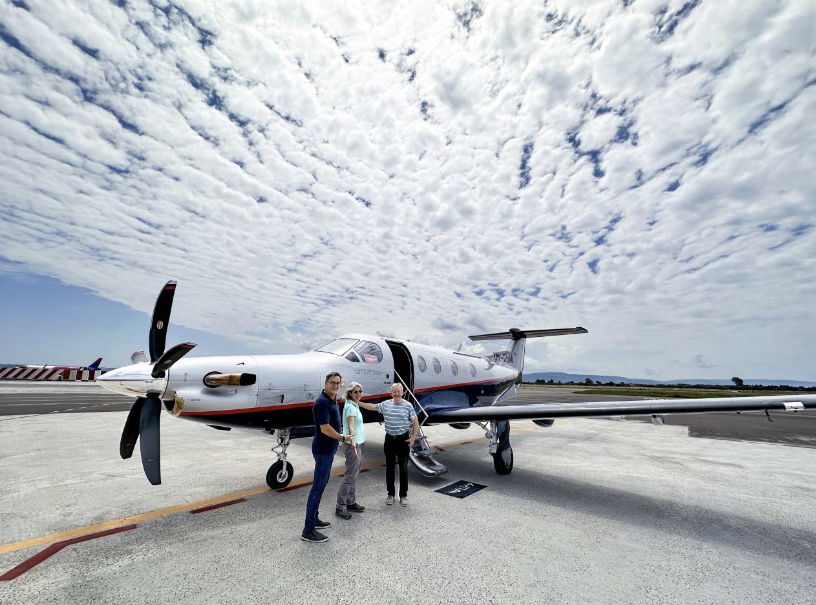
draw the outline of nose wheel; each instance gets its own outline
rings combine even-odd
[[[293,476],[293,466],[288,462],[280,460],[269,467],[266,477],[266,481],[271,490],[280,489],[287,486],[290,482]]]
[[[277,431],[277,446],[271,449],[278,455],[278,461],[271,465],[266,476],[266,481],[269,487],[274,490],[286,487],[290,482],[293,476],[293,466],[287,461],[286,452],[291,440],[291,429],[282,429]]]

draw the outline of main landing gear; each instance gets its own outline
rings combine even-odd
[[[500,475],[507,475],[511,473],[513,468],[513,452],[509,442],[510,429],[510,425],[508,421],[491,421],[486,424],[480,424],[486,431],[485,436],[489,442],[488,448],[493,459],[495,471]]]
[[[278,457],[278,461],[271,465],[266,476],[266,481],[269,487],[274,490],[286,487],[290,482],[293,476],[293,466],[287,460],[286,452],[291,440],[291,429],[282,429],[277,431],[277,446],[272,448],[272,451],[276,453]]]

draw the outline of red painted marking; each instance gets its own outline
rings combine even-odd
[[[244,498],[240,498],[238,499],[224,502],[191,510],[189,514],[196,514],[232,505],[244,502],[247,500]]]
[[[286,487],[275,490],[275,491],[280,492],[285,492],[293,490],[312,485],[313,482],[307,482],[299,485],[291,486]],[[361,473],[367,472],[371,469],[362,469]],[[386,465],[381,465],[384,466]]]
[[[361,468],[360,473],[364,473],[369,471],[371,469],[362,469]],[[340,477],[345,477],[345,473],[344,473],[340,475],[338,476]]]
[[[26,560],[11,570],[0,576],[0,581],[9,581],[23,574],[69,545],[78,543],[138,528],[136,524],[132,524],[118,528],[98,532],[75,538],[54,543],[39,553]]]
[[[278,489],[277,492],[285,492],[304,487],[312,485],[313,482],[309,482],[301,484],[295,486],[291,486]]]

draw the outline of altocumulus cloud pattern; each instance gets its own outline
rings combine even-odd
[[[167,277],[181,282],[173,321],[243,340],[256,351],[311,346],[344,330],[363,330],[451,345],[470,333],[521,327],[587,326],[592,334],[581,339],[536,344],[526,369],[583,367],[669,377],[689,372],[721,374],[737,363],[745,374],[797,376],[812,372],[814,332],[816,109],[816,4],[809,0],[724,2],[664,0],[370,3],[191,0],[4,0],[0,7],[0,255],[4,269],[46,274],[145,311]]]

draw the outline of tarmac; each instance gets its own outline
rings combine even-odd
[[[816,449],[788,444],[690,436],[688,427],[597,419],[572,419],[544,429],[527,422],[512,422],[515,469],[509,476],[496,475],[480,428],[429,427],[426,432],[450,472],[439,479],[426,479],[411,471],[410,506],[386,506],[381,426],[367,424],[366,472],[357,479],[357,498],[368,510],[345,522],[332,514],[343,463],[339,454],[321,506],[321,517],[332,522],[327,544],[309,544],[299,540],[313,467],[309,439],[294,441],[288,452],[296,473],[290,489],[270,492],[264,482],[274,440],[259,432],[222,432],[162,415],[162,486],[148,484],[138,458],[120,460],[117,447],[126,411],[72,413],[44,406],[37,413],[0,415],[0,603],[343,603],[756,603],[813,604],[816,556]],[[460,500],[434,491],[461,479],[487,488]],[[102,403],[76,396],[75,408]],[[10,394],[0,388],[0,403],[10,401]]]

